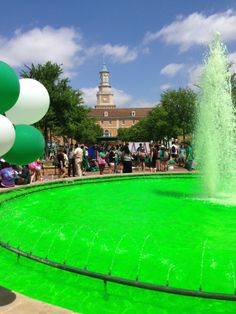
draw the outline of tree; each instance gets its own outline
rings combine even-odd
[[[134,142],[139,141],[149,141],[149,135],[147,129],[146,123],[147,123],[146,119],[145,118],[141,120],[136,124],[130,128],[130,134],[129,132],[130,138],[130,140]]]
[[[161,96],[161,105],[165,111],[167,115],[166,116],[166,123],[167,121],[166,130],[166,135],[169,137],[167,138],[176,137],[179,135],[183,135],[183,140],[185,140],[186,135],[192,133],[194,128],[195,115],[196,101],[196,94],[192,90],[188,88],[184,89],[180,88],[179,90],[172,90],[165,92]]]
[[[165,92],[161,95],[161,102],[150,112],[146,118],[141,120],[136,124],[126,131],[119,131],[119,138],[132,141],[148,141],[152,140],[156,142],[164,139],[168,139],[182,135],[184,141],[186,136],[186,135],[192,133],[194,128],[196,95],[191,89],[181,89],[177,90],[172,90]]]
[[[129,142],[130,140],[130,136],[131,128],[119,128],[118,131],[118,137],[121,141],[125,142]]]
[[[161,141],[165,136],[166,138],[167,134],[166,130],[169,128],[168,121],[167,117],[168,115],[166,111],[162,105],[157,105],[149,114],[147,117],[145,125],[146,131],[148,135],[149,140],[153,140],[154,142]]]
[[[231,89],[232,101],[235,109],[236,107],[236,73],[232,73],[231,78]]]
[[[89,109],[83,105],[82,93],[78,90],[74,90],[69,84],[69,78],[61,78],[63,71],[62,66],[55,63],[48,62],[42,65],[38,64],[38,65],[31,64],[31,66],[25,66],[25,69],[20,73],[23,78],[32,78],[37,80],[43,84],[49,92],[50,98],[50,108],[44,118],[37,123],[37,126],[43,130],[44,136],[47,144],[49,134],[53,133],[61,136],[64,138],[74,138],[81,142],[81,137],[86,138],[84,128],[87,130],[90,135],[88,137],[92,143],[94,142],[97,135],[100,135],[100,128],[95,125],[95,120],[89,116]]]
[[[122,128],[118,129],[118,138],[125,142],[134,141],[132,142],[141,141],[148,141],[149,139],[147,131],[145,125],[146,121],[147,120],[143,119],[133,126],[129,128]]]

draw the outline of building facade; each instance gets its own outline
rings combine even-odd
[[[95,118],[103,130],[103,136],[117,136],[118,130],[120,128],[128,128],[134,125],[139,121],[145,117],[154,107],[144,108],[117,108],[114,102],[114,97],[111,86],[109,82],[109,72],[106,66],[104,65],[100,72],[100,83],[98,87],[97,98],[97,103],[95,107],[91,111],[91,116]]]

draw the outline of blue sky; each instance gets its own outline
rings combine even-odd
[[[52,62],[56,62],[63,65],[65,76],[69,77],[72,86],[83,91],[86,105],[94,107],[96,100],[96,92],[99,81],[99,72],[104,60],[110,72],[110,80],[115,96],[115,102],[118,107],[133,107],[152,106],[158,103],[161,93],[168,89],[177,89],[181,87],[194,87],[197,83],[208,44],[214,37],[215,31],[220,31],[222,40],[227,46],[230,60],[236,61],[236,1],[202,0],[115,0],[56,0],[42,0],[38,1],[26,0],[16,1],[10,0],[6,1],[0,0],[1,9],[0,30],[0,60],[4,61],[19,71],[24,64]]]

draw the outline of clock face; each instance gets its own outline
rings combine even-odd
[[[104,97],[102,98],[103,102],[108,102],[108,98],[106,97]]]

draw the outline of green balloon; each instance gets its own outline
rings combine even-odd
[[[30,163],[36,160],[43,155],[45,145],[45,141],[43,136],[39,130],[29,125],[16,125],[15,128],[16,136],[15,141],[12,147],[2,158],[8,162],[14,165],[25,165]]]
[[[19,96],[20,91],[20,87],[19,80],[15,71],[7,64],[1,61],[0,62],[0,113],[3,113],[9,110],[16,102]]]

